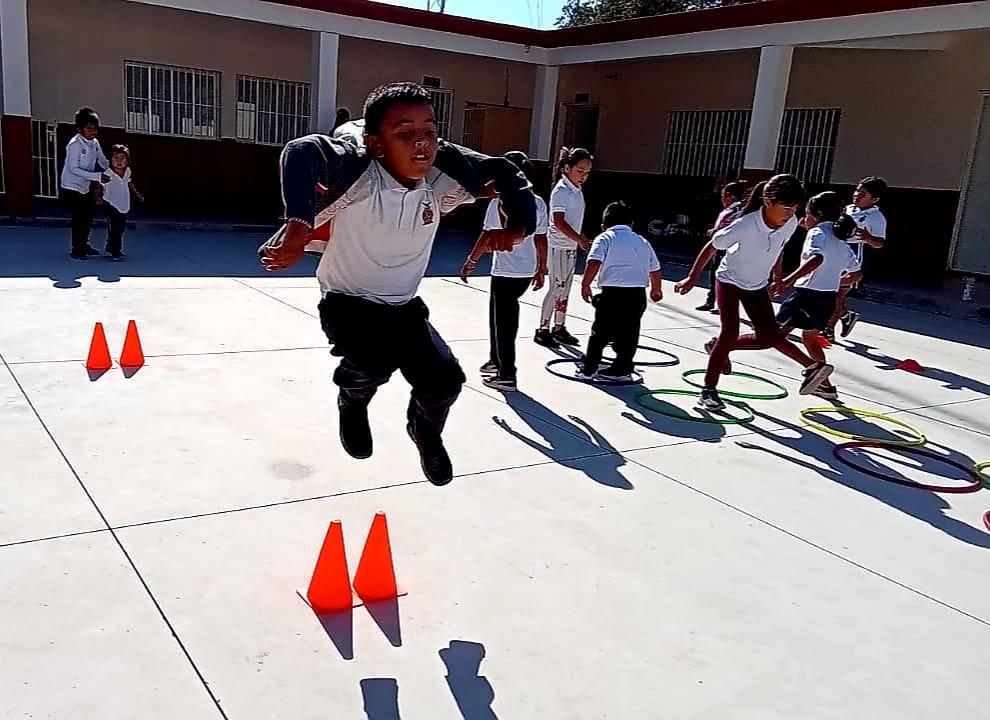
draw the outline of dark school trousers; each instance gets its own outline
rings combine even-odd
[[[604,287],[593,300],[595,315],[587,351],[584,358],[584,372],[591,375],[598,370],[605,347],[610,343],[616,355],[612,368],[619,374],[631,374],[634,369],[634,356],[639,340],[641,320],[647,306],[646,289],[641,287]]]
[[[82,193],[62,188],[63,198],[70,212],[71,218],[71,252],[79,254],[84,254],[89,242],[95,214],[95,202],[93,197],[89,192]]]
[[[106,215],[108,227],[107,232],[107,237],[105,250],[112,255],[118,255],[122,253],[122,241],[124,233],[126,229],[127,218],[127,214],[120,212],[108,202],[104,201],[103,205]]]
[[[492,276],[489,309],[490,335],[490,360],[498,369],[499,377],[503,379],[516,379],[516,340],[518,335],[520,310],[519,300],[531,284],[533,278],[520,278],[497,276]]]
[[[424,302],[418,297],[402,305],[389,305],[338,293],[327,293],[319,305],[321,324],[333,348],[332,354],[343,357],[332,378],[340,389],[339,402],[341,407],[367,407],[379,387],[388,381],[395,371],[399,370],[412,388],[407,418],[417,439],[439,439],[445,425],[449,410],[458,396],[466,378],[452,351],[429,322],[429,312]]]

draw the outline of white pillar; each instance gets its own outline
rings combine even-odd
[[[744,166],[746,170],[763,170],[772,171],[774,167],[786,100],[794,46],[768,46],[762,48],[754,97],[752,114],[745,157]]]
[[[339,34],[314,31],[312,37],[312,121],[311,132],[328,133],[334,123],[337,107],[337,82],[339,39]]]
[[[31,117],[27,11],[27,0],[0,0],[0,73],[2,73],[2,114]]]
[[[539,66],[537,69],[531,120],[529,152],[531,159],[550,160],[552,133],[556,115],[559,66]]]

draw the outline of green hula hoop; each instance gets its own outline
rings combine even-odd
[[[888,445],[909,447],[927,444],[927,438],[921,431],[906,422],[882,413],[848,407],[820,406],[802,409],[800,413],[800,419],[804,424],[821,432],[849,440],[878,442]],[[829,426],[811,421],[807,416],[816,413],[827,413],[827,412],[848,414],[853,416],[880,419],[903,428],[911,433],[916,437],[893,440],[883,438],[873,438],[844,432]]]
[[[990,461],[985,461],[974,464],[973,469],[974,473],[978,475],[984,488],[990,490],[990,474],[984,471],[990,467]]]
[[[639,406],[651,412],[664,416],[685,421],[724,425],[745,424],[754,420],[755,416],[752,410],[744,403],[726,399],[725,404],[744,410],[749,416],[740,418],[730,417],[722,419],[690,415],[685,412],[678,414],[663,411],[646,403],[643,399],[655,395],[673,395],[699,397],[700,393],[688,390],[674,389],[647,390],[636,396],[636,401]]]
[[[725,375],[732,377],[739,377],[759,381],[776,388],[779,392],[772,394],[753,394],[719,389],[719,395],[721,396],[754,400],[774,400],[786,398],[789,393],[786,387],[772,380],[756,375],[743,372],[731,372]],[[706,373],[705,368],[683,371],[681,378],[689,385],[696,388],[702,388],[704,384],[699,384],[688,379],[693,376]]]

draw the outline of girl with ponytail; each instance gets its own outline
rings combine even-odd
[[[550,221],[548,229],[549,254],[548,259],[547,293],[542,304],[540,328],[536,332],[534,340],[537,344],[553,349],[562,344],[576,346],[580,342],[566,330],[565,325],[567,306],[575,269],[578,248],[588,251],[591,242],[581,234],[584,219],[585,205],[582,188],[590,173],[594,158],[588,150],[581,148],[569,149],[565,147],[561,149],[554,175],[555,185],[550,196]]]

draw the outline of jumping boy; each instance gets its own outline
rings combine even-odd
[[[654,303],[662,300],[662,280],[660,264],[653,249],[645,239],[632,230],[633,215],[631,209],[624,202],[614,202],[606,207],[603,217],[603,232],[592,243],[582,284],[582,298],[595,306],[595,317],[586,355],[575,376],[583,380],[597,379],[613,382],[631,382],[634,369],[633,359],[639,340],[641,318],[647,307],[645,287],[650,287],[650,298]],[[599,369],[603,351],[610,342],[617,357],[610,367]],[[592,298],[592,284],[596,278],[602,293]]]
[[[104,179],[109,163],[97,139],[100,122],[99,115],[91,108],[85,107],[78,110],[75,116],[77,133],[67,145],[65,163],[62,170],[60,183],[65,201],[69,207],[71,215],[71,258],[82,260],[101,253],[89,244],[95,211],[95,199],[91,191],[92,183],[99,183]]]
[[[316,271],[324,297],[319,305],[321,325],[341,362],[332,377],[340,389],[338,401],[340,441],[346,452],[357,459],[371,457],[373,446],[366,408],[379,387],[398,369],[413,388],[407,414],[407,431],[418,448],[424,474],[433,485],[444,485],[454,477],[451,462],[441,438],[448,413],[466,380],[458,361],[428,319],[428,308],[415,294],[427,268],[440,216],[483,195],[490,182],[499,195],[507,229],[489,231],[488,240],[492,250],[508,250],[535,230],[535,199],[528,181],[507,159],[490,157],[438,140],[435,114],[428,91],[412,82],[382,85],[370,94],[364,106],[364,146],[315,134],[287,143],[281,157],[281,177],[286,225],[258,250],[267,270],[281,270],[300,260],[311,233],[332,221],[333,233]]]

